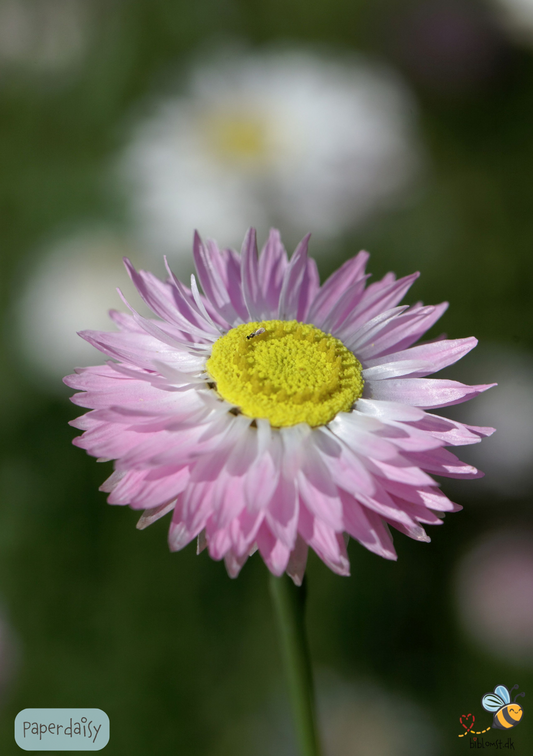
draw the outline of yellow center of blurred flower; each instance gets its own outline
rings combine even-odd
[[[207,138],[209,145],[219,159],[233,162],[238,161],[242,163],[256,162],[265,159],[268,153],[267,138],[267,131],[261,119],[248,116],[236,116],[232,114],[218,114],[209,118],[207,122]]]
[[[248,323],[234,328],[215,342],[211,355],[206,364],[207,371],[215,383],[218,394],[248,417],[268,419],[273,427],[290,426],[303,422],[316,426],[327,424],[341,411],[349,411],[362,393],[364,384],[361,365],[354,355],[337,339],[312,325],[291,321],[272,320]]]

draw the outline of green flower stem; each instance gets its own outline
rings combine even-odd
[[[281,644],[283,660],[288,684],[297,735],[302,756],[321,756],[321,749],[317,730],[311,665],[304,622],[304,614],[306,594],[305,582],[301,588],[296,587],[286,574],[279,578],[269,574],[269,585],[274,607]]]

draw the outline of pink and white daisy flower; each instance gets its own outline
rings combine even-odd
[[[207,228],[212,236],[223,236],[232,245],[237,244],[247,222],[267,233],[270,226],[281,224],[295,240],[311,223],[319,251],[325,252],[339,235],[377,214],[405,202],[424,164],[424,153],[417,127],[417,103],[398,73],[366,57],[320,52],[293,47],[247,51],[239,45],[212,49],[192,58],[180,88],[148,103],[143,117],[133,124],[127,144],[117,164],[119,181],[130,204],[132,223],[139,244],[153,254],[172,253],[175,267],[189,257],[190,227]]]
[[[431,475],[471,479],[483,475],[444,447],[477,443],[494,429],[466,425],[427,411],[465,401],[491,387],[426,377],[460,359],[476,345],[477,339],[438,340],[413,346],[444,312],[447,306],[398,305],[419,274],[396,280],[392,273],[367,286],[366,251],[349,260],[321,286],[315,261],[307,256],[308,236],[300,244],[289,262],[278,232],[273,229],[259,257],[254,230],[248,232],[240,255],[194,236],[194,258],[203,295],[192,275],[189,289],[170,272],[166,282],[125,262],[134,285],[158,319],[146,319],[130,307],[131,314],[110,312],[119,332],[84,331],[80,335],[112,359],[105,365],[78,369],[64,381],[78,391],[71,401],[91,411],[71,423],[85,432],[73,442],[101,460],[115,460],[115,471],[102,487],[110,502],[145,510],[137,527],[143,528],[172,511],[169,539],[170,550],[180,550],[197,536],[199,552],[206,546],[212,559],[224,559],[230,576],[235,576],[256,548],[274,575],[287,571],[297,584],[303,579],[309,545],[337,574],[349,575],[346,536],[352,536],[368,549],[388,559],[396,559],[389,525],[416,540],[429,541],[422,525],[440,524],[442,513],[461,509],[444,495]]]

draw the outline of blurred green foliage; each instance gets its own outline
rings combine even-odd
[[[5,692],[0,729],[0,753],[14,753],[13,718],[22,707],[102,707],[111,717],[111,741],[105,753],[135,755],[243,756],[257,752],[253,721],[273,714],[272,700],[285,696],[263,565],[255,556],[235,582],[228,578],[222,565],[195,555],[193,545],[177,555],[167,552],[165,521],[139,534],[132,511],[107,506],[97,488],[110,471],[69,444],[74,434],[66,423],[79,413],[66,400],[41,393],[15,357],[6,320],[1,374],[0,600],[16,637],[17,661],[12,686]],[[87,54],[80,67],[59,76],[11,69],[0,76],[0,303],[6,314],[17,297],[21,266],[31,266],[35,248],[58,231],[96,220],[125,223],[124,207],[105,182],[107,163],[124,141],[128,119],[141,97],[163,85],[194,50],[226,38],[243,38],[254,45],[288,40],[366,52],[402,67],[402,61],[387,43],[387,22],[414,3],[334,0],[309,4],[299,0],[205,0],[196,4],[166,0],[103,0],[94,3],[95,21]],[[428,302],[451,301],[443,326],[451,337],[470,336],[533,348],[531,289],[533,258],[533,59],[529,50],[508,48],[495,78],[461,93],[434,90],[404,66],[404,73],[417,93],[429,167],[416,198],[352,233],[322,271],[322,276],[361,246],[373,252],[370,269],[377,277],[391,268],[401,275],[421,269],[413,296]],[[460,489],[464,512],[448,517],[429,547],[398,536],[399,563],[386,563],[351,542],[352,578],[339,578],[313,557],[309,567],[309,633],[315,665],[334,669],[346,679],[373,678],[384,687],[421,703],[437,728],[428,753],[457,754],[468,745],[457,741],[459,713],[480,709],[480,696],[500,683],[526,690],[524,723],[513,734],[518,754],[532,752],[533,732],[527,702],[533,694],[533,671],[494,659],[462,636],[452,606],[452,579],[455,563],[479,534],[499,525],[531,526],[530,500],[489,499],[469,507],[468,485]]]

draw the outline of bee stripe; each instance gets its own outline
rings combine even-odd
[[[507,708],[508,707],[504,707],[497,713],[496,717],[498,722],[503,728],[507,729],[513,727],[517,722],[517,720],[513,718]]]

